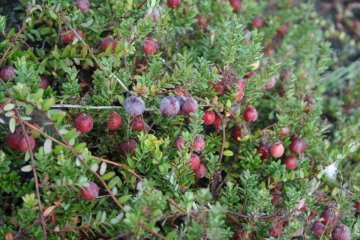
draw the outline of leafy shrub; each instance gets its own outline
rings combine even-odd
[[[2,149],[0,153],[0,236],[9,239],[111,239],[230,239],[263,239],[269,237],[287,239],[300,236],[315,237],[314,223],[327,222],[320,236],[331,238],[332,229],[347,229],[341,223],[349,227],[355,240],[359,235],[360,225],[354,204],[360,201],[358,150],[359,110],[355,106],[352,114],[340,112],[346,101],[329,98],[345,89],[358,99],[359,90],[348,86],[358,82],[358,62],[330,73],[326,70],[333,64],[335,59],[319,25],[320,20],[310,3],[295,3],[291,1],[241,1],[240,8],[235,0],[134,1],[92,0],[88,10],[85,0],[45,0],[41,2],[22,0],[15,7],[17,20],[0,17],[1,44],[0,138]],[[352,83],[341,89],[342,76]],[[325,122],[328,118],[334,120],[332,124]],[[326,215],[331,209],[331,218]]]

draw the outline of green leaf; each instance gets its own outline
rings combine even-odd
[[[9,128],[11,133],[14,133],[15,132],[16,122],[15,118],[11,118],[9,122]]]
[[[225,156],[229,157],[234,155],[232,151],[230,150],[225,150],[223,154]]]
[[[122,204],[124,204],[128,202],[128,201],[131,197],[131,195],[125,195],[121,197],[117,200]]]

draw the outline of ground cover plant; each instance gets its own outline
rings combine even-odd
[[[306,239],[323,239],[346,240],[360,238],[359,136],[360,60],[341,66],[328,41],[328,23],[316,13],[312,1],[192,0],[124,0],[63,0],[20,0],[0,6],[0,207],[0,237],[6,239]]]

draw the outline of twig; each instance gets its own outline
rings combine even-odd
[[[57,104],[52,107],[53,108],[71,108],[88,109],[100,109],[98,110],[105,109],[121,109],[124,107],[118,106],[90,106],[82,105],[66,104]]]
[[[35,191],[38,204],[40,213],[40,218],[43,234],[43,239],[47,239],[46,225],[43,214],[43,210],[41,200],[39,188],[39,185],[37,173],[35,161],[31,145],[24,125],[22,121],[20,121],[21,128],[26,141],[26,142],[30,156],[32,169],[34,178],[35,186]],[[13,103],[15,107],[14,108],[15,113],[18,119],[21,119],[21,116],[17,108],[17,105],[11,94],[4,81],[0,78],[0,81],[6,93]]]
[[[144,223],[139,222],[139,225],[145,230],[157,237],[164,240],[166,240],[168,239],[164,236],[150,229],[143,224]]]

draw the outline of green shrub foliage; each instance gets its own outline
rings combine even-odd
[[[243,0],[235,12],[232,7],[238,1],[216,0],[181,0],[179,8],[167,7],[178,1],[148,0],[91,0],[88,12],[77,8],[82,1],[62,0],[21,0],[11,8],[11,15],[7,6],[3,6],[0,22],[0,65],[1,71],[0,100],[0,237],[8,239],[261,239],[269,238],[290,239],[315,239],[312,223],[324,220],[323,212],[330,208],[337,217],[333,224],[327,224],[321,238],[332,239],[331,231],[340,223],[350,227],[352,239],[359,239],[360,222],[354,205],[360,201],[359,184],[359,112],[355,102],[359,97],[359,62],[328,72],[335,60],[321,28],[321,20],[313,10],[312,2]],[[92,118],[93,126],[87,134],[74,127],[75,117],[86,114]],[[138,109],[129,110],[124,101],[131,96],[135,96],[145,101],[145,112],[135,118]],[[160,102],[166,96],[178,103],[177,115],[161,113]],[[121,126],[115,130],[108,129],[108,115],[115,112],[121,116]],[[262,26],[255,27],[254,19],[262,20]],[[114,39],[108,46],[102,41],[107,38]],[[98,186],[99,192],[91,188],[91,181]],[[28,148],[33,138],[36,146]]]

